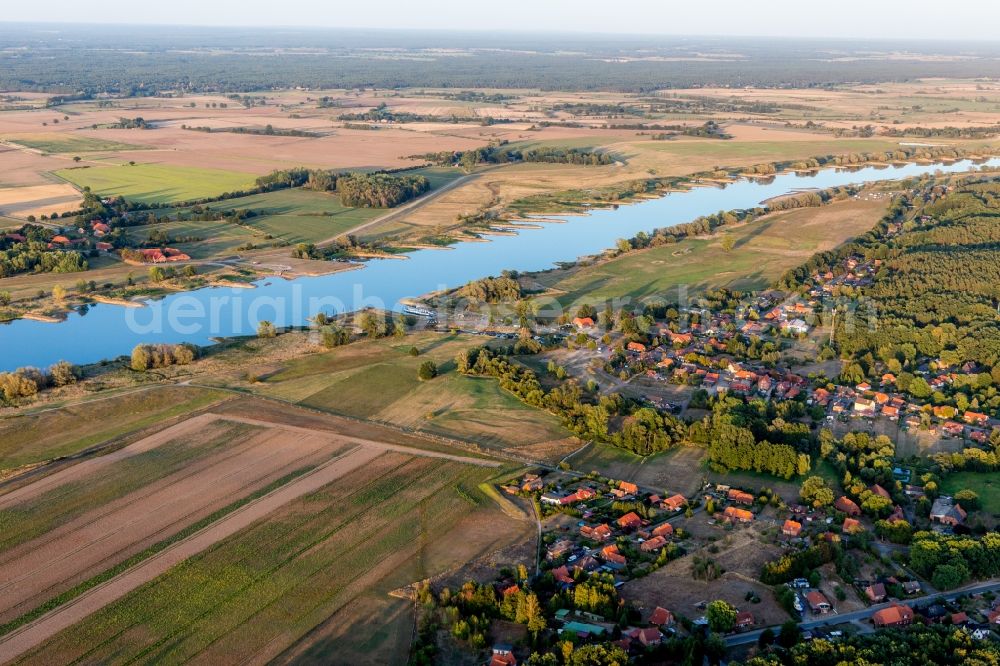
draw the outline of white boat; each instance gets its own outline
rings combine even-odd
[[[403,308],[404,313],[429,318],[435,318],[436,315],[434,311],[428,309],[410,305],[404,305]]]

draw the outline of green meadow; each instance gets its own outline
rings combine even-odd
[[[256,178],[254,174],[213,169],[155,164],[137,164],[101,167],[81,167],[59,170],[56,175],[81,188],[88,187],[94,192],[104,196],[118,196],[146,203],[176,203],[216,196],[226,192],[242,190],[252,187]]]

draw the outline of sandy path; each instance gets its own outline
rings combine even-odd
[[[142,548],[176,532],[200,518],[312,459],[324,450],[335,451],[328,436],[269,431],[252,438],[251,443],[210,457],[207,461],[166,477],[54,529],[42,536],[19,545],[0,556],[0,621],[8,621],[33,608],[77,582],[106,569]]]
[[[153,580],[178,564],[254,523],[288,502],[315,491],[377,458],[382,452],[378,446],[357,448],[323,465],[312,472],[229,514],[224,518],[106,582],[90,590],[79,597],[19,629],[0,640],[0,662],[8,662],[27,652],[58,632],[69,627],[142,585]]]
[[[331,431],[326,431],[329,436],[334,437],[339,441],[358,445],[403,453],[410,455],[442,459],[484,467],[500,467],[503,463],[492,460],[433,451],[375,441],[347,435],[341,435]],[[322,433],[325,431],[278,423],[237,416],[212,414],[213,418],[251,425],[256,425],[290,431],[312,434]]]

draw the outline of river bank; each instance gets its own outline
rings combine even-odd
[[[13,352],[0,359],[0,371],[27,365],[45,366],[62,359],[83,364],[128,353],[136,344],[152,342],[210,344],[212,339],[252,334],[260,320],[270,320],[278,326],[300,325],[318,312],[338,313],[370,307],[399,310],[402,299],[451,288],[506,270],[538,271],[613,247],[617,239],[634,236],[637,232],[683,223],[716,211],[755,207],[764,200],[804,188],[819,188],[923,176],[939,171],[958,174],[975,166],[970,159],[947,164],[866,167],[849,171],[825,169],[812,175],[780,174],[766,182],[744,179],[722,186],[700,187],[622,206],[589,209],[589,215],[543,215],[533,221],[559,216],[560,224],[546,224],[511,235],[493,235],[487,243],[462,242],[447,253],[424,249],[408,254],[409,261],[367,261],[363,269],[289,280],[257,280],[253,292],[229,286],[211,287],[165,296],[140,310],[103,304],[95,305],[85,313],[72,313],[58,326],[19,319],[0,328],[0,345]],[[1000,166],[1000,158],[987,161],[988,167]]]

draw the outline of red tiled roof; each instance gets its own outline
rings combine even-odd
[[[799,522],[791,520],[786,520],[783,525],[782,530],[783,533],[790,536],[797,536],[801,532],[802,526]]]
[[[842,496],[834,502],[834,507],[838,510],[851,516],[860,515],[861,511],[857,504],[852,499]]]
[[[620,517],[616,522],[621,528],[631,528],[638,527],[643,522],[640,516],[634,512],[630,512]]]
[[[842,527],[842,531],[849,534],[864,531],[864,528],[858,520],[849,517],[845,519]]]
[[[657,536],[669,536],[674,533],[674,529],[672,525],[668,523],[665,523],[658,526],[652,530],[652,535]]]
[[[672,625],[674,621],[673,613],[661,607],[657,607],[650,617],[649,621],[651,625],[659,626]]]
[[[894,605],[889,607],[875,612],[872,617],[873,623],[877,626],[893,626],[905,624],[909,624],[913,618],[913,610],[907,606]]]

